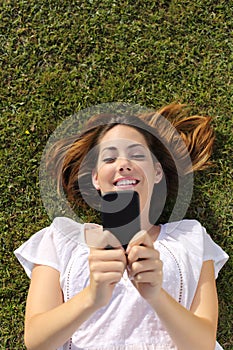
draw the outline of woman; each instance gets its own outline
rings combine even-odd
[[[158,223],[159,212],[168,197],[177,193],[180,181],[186,174],[207,167],[213,141],[213,134],[209,125],[210,118],[195,116],[183,116],[182,105],[168,105],[157,113],[149,113],[136,117],[128,116],[100,115],[91,118],[85,130],[79,136],[60,141],[52,150],[48,158],[48,168],[56,175],[59,191],[64,190],[73,208],[90,205],[97,208],[100,196],[109,191],[133,190],[139,192],[141,229],[130,242],[126,251],[115,241],[110,232],[104,232],[101,226],[94,224],[80,224],[68,218],[56,218],[49,228],[41,230],[15,252],[31,279],[27,302],[25,321],[25,342],[28,349],[76,349],[141,350],[148,349],[210,350],[222,348],[216,343],[218,308],[215,280],[220,269],[227,259],[227,255],[214,243],[199,222],[192,220],[183,220],[162,225]],[[76,241],[73,236],[97,236],[106,238],[106,243],[114,244],[114,249],[108,250],[95,246],[89,247]],[[171,121],[173,125],[165,123],[164,117]],[[155,201],[162,204],[154,206]]]

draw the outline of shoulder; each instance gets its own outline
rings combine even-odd
[[[215,271],[215,277],[217,278],[219,272],[222,267],[228,259],[228,256],[219,245],[215,243],[211,236],[208,234],[206,230],[199,221],[195,220],[183,220],[175,222],[168,223],[163,226],[163,236],[165,240],[175,242],[175,245],[179,246],[190,258],[193,257],[193,262],[197,261],[196,258],[202,262],[210,260],[214,261]]]
[[[200,222],[196,220],[185,219],[183,220],[173,222],[169,222],[164,225],[165,228],[167,233],[172,235],[181,232],[185,233],[190,232],[198,232],[202,231],[203,227]]]
[[[65,217],[56,217],[49,226],[34,234],[29,240],[40,245],[44,248],[47,244],[53,247],[57,252],[67,250],[67,249],[72,250],[79,243],[85,243],[84,234],[84,224],[79,223],[69,218]]]
[[[79,223],[69,218],[65,217],[56,217],[53,221],[50,227],[50,229],[53,233],[54,238],[57,239],[58,242],[62,243],[69,243],[69,245],[73,245],[79,243],[85,243],[84,228],[84,224]]]
[[[201,248],[203,248],[204,240],[205,229],[204,228],[199,221],[195,220],[190,220],[186,219],[184,220],[168,223],[164,225],[163,226],[163,231],[165,239],[169,240],[173,240],[178,243],[179,242],[185,245],[187,249],[192,246],[192,252],[194,247],[200,252]]]
[[[85,227],[87,224],[80,223],[66,217],[56,217],[53,221],[48,229],[47,233],[45,233],[46,241],[51,242],[56,252],[57,257],[60,262],[61,266],[64,268],[70,259],[72,255],[77,249],[86,250],[88,249],[85,243]]]
[[[17,258],[24,268],[29,277],[31,277],[31,273],[34,265],[36,264],[49,266],[61,272],[62,269],[69,259],[74,249],[80,244],[84,243],[84,225],[65,217],[56,217],[49,226],[42,229],[31,236],[31,238],[24,243],[14,252]]]

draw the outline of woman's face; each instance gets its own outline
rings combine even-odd
[[[163,173],[160,163],[153,158],[146,141],[143,135],[134,128],[126,125],[116,125],[104,135],[99,144],[99,154],[96,169],[93,170],[92,179],[95,188],[103,194],[110,191],[133,190],[137,191],[139,195],[141,211],[145,209],[147,214],[149,211],[150,201],[154,185],[162,179]]]

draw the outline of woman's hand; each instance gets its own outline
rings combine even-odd
[[[149,235],[146,231],[140,231],[130,242],[127,249],[128,259],[127,265],[128,275],[132,282],[139,292],[143,298],[149,302],[155,300],[161,290],[163,275],[162,271],[163,267],[162,261],[160,259],[159,252],[154,249],[153,243]]]
[[[108,304],[111,298],[113,290],[115,286],[121,279],[123,274],[126,267],[126,259],[125,252],[118,240],[118,247],[113,249],[106,249],[102,248],[103,240],[101,240],[101,248],[94,247],[90,248],[89,262],[90,274],[90,282],[89,289],[91,296],[92,302],[97,306],[102,307]],[[111,233],[105,230],[103,233],[105,237],[110,238],[105,240],[104,246],[116,246],[116,244],[111,237]]]

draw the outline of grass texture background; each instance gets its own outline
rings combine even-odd
[[[157,108],[174,101],[185,103],[191,106],[193,113],[211,115],[216,132],[216,142],[213,157],[214,167],[195,176],[195,189],[192,202],[185,217],[199,219],[214,239],[230,255],[232,251],[232,185],[233,67],[233,7],[231,1],[222,1],[136,0],[90,0],[84,1],[64,0],[50,1],[2,0],[0,6],[0,138],[1,143],[0,182],[1,199],[0,226],[0,261],[1,283],[0,287],[1,309],[0,313],[1,323],[0,350],[23,349],[23,322],[25,303],[29,281],[12,252],[36,231],[49,224],[49,219],[40,199],[38,171],[42,152],[51,133],[67,117],[85,108],[102,103],[117,102],[135,103],[149,107]],[[225,350],[233,349],[231,330],[233,316],[232,307],[232,264],[231,259],[221,272],[217,282],[220,303],[218,339]]]

